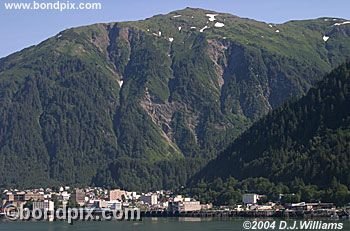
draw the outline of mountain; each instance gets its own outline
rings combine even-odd
[[[342,201],[347,198],[348,203],[350,199],[350,193],[347,188],[350,184],[350,61],[333,71],[314,88],[309,91],[307,95],[296,101],[287,103],[271,112],[253,125],[238,138],[221,154],[192,179],[192,183],[199,182],[213,182],[220,178],[224,182],[232,177],[240,181],[248,179],[259,179],[264,178],[266,182],[285,185],[294,188],[307,185],[312,185],[313,190],[319,189],[328,190],[343,188],[346,196],[340,196],[334,201]],[[330,194],[326,190],[320,194]]]
[[[139,21],[98,24],[65,30],[41,43],[0,59],[0,186],[28,187],[58,184],[104,185],[146,190],[160,188],[172,188],[185,184],[188,179],[255,121],[289,99],[303,95],[326,73],[350,57],[350,27],[346,20],[325,18],[301,21],[293,21],[276,25],[207,10],[188,8]]]

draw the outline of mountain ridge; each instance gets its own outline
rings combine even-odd
[[[34,185],[41,181],[51,185],[56,183],[110,185],[135,189],[173,188],[183,184],[209,160],[213,158],[252,123],[291,98],[302,95],[319,80],[322,75],[348,58],[350,27],[346,25],[334,26],[344,20],[333,21],[317,20],[312,21],[292,22],[282,26],[276,26],[219,13],[215,16],[207,14],[211,11],[185,10],[140,21],[103,24],[97,24],[65,30],[35,46],[23,50],[0,60],[0,165],[2,169],[0,180],[5,185]],[[329,40],[324,41],[323,36],[330,27]],[[14,168],[9,173],[4,170]],[[210,27],[200,32],[206,26]]]

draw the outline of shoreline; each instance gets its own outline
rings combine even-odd
[[[322,219],[345,220],[350,220],[349,211],[344,210],[312,211],[300,211],[282,210],[276,211],[272,210],[264,211],[236,211],[214,210],[205,210],[201,211],[174,212],[168,211],[140,211],[140,219],[124,219],[125,217],[118,219],[112,219],[110,220],[140,221],[144,218],[225,218],[269,218],[292,219]],[[102,219],[101,212],[93,212],[93,219],[85,220],[80,221],[110,221]],[[10,221],[4,214],[0,214],[0,221],[6,220]],[[64,219],[58,219],[54,216],[53,219],[47,221],[64,221]],[[20,220],[23,221],[31,221],[31,219],[26,220]],[[47,219],[40,219],[41,222]],[[112,211],[106,214],[112,214]]]

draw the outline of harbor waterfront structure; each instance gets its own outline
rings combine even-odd
[[[303,211],[320,210],[335,210],[336,208],[333,203],[308,203],[302,202],[300,203],[295,203],[287,204],[284,206],[288,209]]]
[[[202,207],[199,201],[178,201],[174,202],[170,202],[169,205],[169,210],[172,212],[188,212],[199,211],[203,208]]]

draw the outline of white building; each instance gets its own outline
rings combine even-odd
[[[128,199],[133,200],[138,200],[141,196],[136,193],[138,192],[127,192],[127,195]]]
[[[202,207],[199,201],[184,201],[182,202],[179,201],[175,202],[170,202],[169,205],[168,209],[173,212],[188,212],[199,211],[203,208]]]
[[[174,197],[173,202],[182,202],[184,200],[182,196],[183,195],[176,195],[178,196]]]
[[[262,195],[254,194],[243,194],[242,199],[243,203],[246,204],[257,204],[258,200],[263,197]]]
[[[33,204],[33,210],[38,209],[43,210],[54,211],[54,203],[55,202],[46,200],[44,201],[34,201]]]

